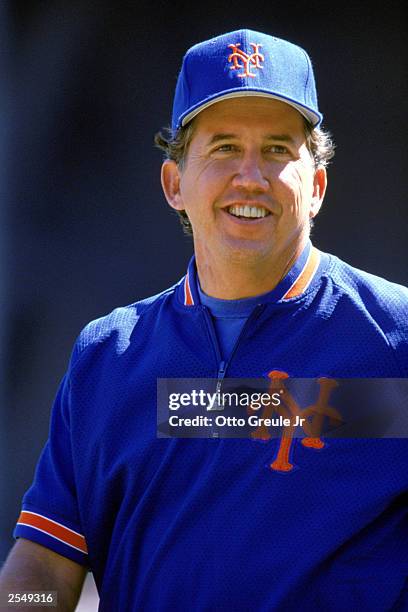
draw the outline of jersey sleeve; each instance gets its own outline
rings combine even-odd
[[[44,546],[65,557],[82,565],[88,566],[88,551],[80,520],[73,463],[70,427],[70,380],[68,372],[62,380],[53,406],[49,436],[37,465],[33,482],[23,498],[22,510],[13,534],[15,538],[22,537]]]

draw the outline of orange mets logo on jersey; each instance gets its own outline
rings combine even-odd
[[[249,77],[256,77],[257,73],[251,72],[251,67],[254,69],[263,69],[263,66],[259,63],[264,61],[264,55],[259,52],[259,48],[263,45],[259,44],[249,43],[252,48],[252,53],[247,53],[240,49],[240,43],[227,45],[232,49],[232,53],[228,57],[228,62],[232,63],[231,70],[243,69],[243,72],[236,75],[240,78]]]
[[[335,379],[324,377],[318,378],[319,392],[316,402],[304,409],[301,408],[286,386],[284,380],[290,378],[286,372],[271,370],[268,375],[270,380],[269,393],[279,392],[282,402],[279,406],[268,405],[264,408],[261,423],[251,434],[253,440],[269,441],[272,437],[267,424],[274,413],[290,423],[284,427],[276,456],[270,464],[272,470],[280,472],[290,472],[294,466],[289,459],[296,425],[301,421],[306,436],[300,440],[303,447],[319,450],[325,447],[325,443],[320,437],[322,430],[324,419],[328,418],[332,425],[341,423],[343,419],[337,410],[329,405],[330,396],[339,383]],[[253,411],[250,407],[248,413]]]

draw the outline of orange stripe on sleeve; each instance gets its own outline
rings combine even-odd
[[[313,278],[316,272],[320,262],[320,254],[318,250],[314,247],[312,247],[307,261],[302,271],[296,280],[283,297],[283,299],[287,299],[299,296],[306,290]]]
[[[84,536],[52,520],[33,512],[26,511],[22,511],[17,522],[17,523],[35,528],[61,541],[66,544],[75,548],[86,554],[89,554]]]

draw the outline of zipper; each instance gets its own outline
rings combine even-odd
[[[225,370],[232,360],[241,341],[245,335],[248,327],[251,323],[255,321],[266,308],[266,304],[258,304],[251,313],[245,323],[237,339],[233,348],[227,364]]]
[[[202,305],[201,304],[202,311],[203,311],[215,353],[218,364],[217,379],[216,388],[215,390],[217,394],[221,391],[222,381],[225,376],[226,370],[226,363],[221,357],[221,353],[213,322],[211,316],[207,307]],[[212,408],[211,411],[222,411],[223,407],[217,401]],[[214,434],[213,432],[213,436],[216,437]]]
[[[220,372],[220,367],[223,362],[221,358],[221,354],[219,345],[218,340],[216,336],[214,325],[209,312],[208,307],[201,305],[200,307],[204,315],[209,333],[212,341],[213,347],[215,351],[217,363],[219,364],[218,368],[218,372]],[[225,368],[224,370],[224,376],[225,374]]]
[[[265,304],[258,304],[249,316],[244,325],[235,343],[228,361],[222,361],[220,349],[213,322],[207,307],[205,306],[201,306],[204,313],[210,335],[216,355],[218,363],[216,390],[217,394],[221,393],[222,383],[229,365],[239,345],[245,334],[248,327],[261,313],[265,308]],[[214,411],[219,411],[223,410],[223,406],[217,403],[212,409]]]
[[[260,304],[257,305],[249,316],[242,329],[236,341],[228,361],[224,361],[221,357],[221,353],[217,336],[216,335],[215,328],[209,312],[206,306],[201,305],[215,352],[218,363],[216,390],[217,398],[221,392],[223,379],[224,379],[229,365],[237,349],[240,342],[244,336],[248,327],[261,313],[264,309],[266,305]],[[211,410],[211,412],[219,412],[224,410],[223,404],[217,400]],[[219,439],[219,434],[218,429],[215,425],[211,425],[211,438],[215,439]]]
[[[225,361],[221,361],[219,365],[217,376],[216,390],[217,398],[219,397],[220,391],[221,393],[222,382],[225,376],[226,370],[226,363]],[[217,400],[217,401],[214,405],[212,409],[212,411],[220,411],[224,410],[224,405]]]

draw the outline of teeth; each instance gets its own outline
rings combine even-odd
[[[237,205],[229,207],[228,212],[234,216],[250,218],[261,218],[266,216],[270,214],[266,209],[258,207],[245,205],[246,206],[238,206]]]

